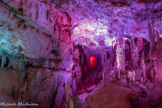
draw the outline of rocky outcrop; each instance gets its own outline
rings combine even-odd
[[[51,35],[47,34],[39,29],[35,28],[26,21],[23,19],[19,18],[13,14],[12,10],[1,2],[0,3],[1,7],[0,10],[5,13],[1,13],[3,17],[0,18],[2,18],[1,23],[2,23],[0,29],[1,27],[0,34],[1,38],[0,45],[2,46],[0,50],[1,56],[4,53],[15,56],[18,56],[25,55],[26,57],[38,59],[36,58],[48,58],[50,57],[50,53],[52,49],[52,44],[56,44],[57,43],[52,43]]]
[[[113,84],[107,84],[107,85],[100,88],[95,92],[90,93],[90,95],[86,98],[88,99],[86,99],[90,107],[91,108],[100,108],[98,107],[105,108],[131,108],[131,102],[136,99],[139,95],[134,91],[130,89],[123,87]],[[107,98],[108,97],[110,98]]]
[[[72,80],[72,79],[70,75],[65,71],[57,71],[51,70],[47,68],[44,68],[32,67],[28,69],[24,82],[22,88],[22,101],[25,102],[34,102],[38,104],[39,104],[38,108],[52,107],[56,106],[54,107],[60,108],[64,107],[66,103],[66,90],[68,81],[70,84]]]

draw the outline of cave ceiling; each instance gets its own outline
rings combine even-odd
[[[1,27],[0,34],[1,38],[0,45],[2,46],[1,49],[13,54],[14,53],[26,54],[30,57],[45,57],[49,55],[39,51],[35,51],[35,49],[40,49],[39,46],[43,46],[47,53],[49,53],[53,46],[51,40],[59,40],[59,36],[61,33],[62,39],[61,41],[67,41],[70,35],[70,40],[76,44],[80,44],[94,48],[99,47],[107,47],[111,46],[115,39],[119,37],[141,37],[149,40],[148,34],[148,23],[153,24],[154,29],[159,32],[161,38],[162,36],[162,4],[161,0],[105,0],[27,0],[0,0],[0,11],[1,17],[0,23]],[[34,44],[28,40],[30,39],[38,43]],[[32,49],[30,45],[34,46],[33,52]],[[58,32],[59,26],[61,29],[59,33]]]

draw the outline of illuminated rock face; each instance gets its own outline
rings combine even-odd
[[[0,51],[1,55],[6,55],[7,57],[7,53],[9,55],[18,56],[25,55],[26,57],[38,59],[36,58],[48,58],[51,50],[52,50],[52,43],[50,35],[47,34],[43,32],[36,28],[34,28],[25,21],[23,20],[25,19],[20,19],[15,16],[9,11],[10,9],[6,6],[4,4],[0,3],[1,7],[1,9],[0,7],[1,12],[7,11],[7,12],[2,14],[1,16],[5,18],[2,20],[1,21],[2,24],[0,28],[0,39],[1,37],[0,44],[1,46]]]
[[[122,98],[122,106],[130,108],[136,99],[147,101],[153,95],[155,95],[151,101],[155,100],[161,96],[153,94],[149,97],[149,92],[151,91],[157,92],[157,94],[161,94],[161,88],[156,86],[156,82],[161,83],[162,75],[162,65],[161,61],[162,55],[161,49],[162,43],[162,18],[161,7],[162,1],[156,0],[90,0],[0,0],[0,62],[1,67],[0,72],[2,71],[16,72],[13,69],[17,71],[18,76],[13,75],[14,79],[20,79],[17,81],[13,80],[13,84],[9,84],[13,90],[9,90],[9,93],[4,95],[7,99],[12,101],[35,102],[39,104],[39,108],[64,108],[72,105],[80,108],[82,103],[82,108],[88,108],[87,101],[92,108],[97,107],[95,104],[100,105],[100,101],[93,102],[93,98],[107,94],[112,93],[109,98],[119,99],[110,102],[108,98],[104,97],[105,101],[112,103],[108,105],[116,106],[116,101],[119,105]],[[116,97],[106,84],[112,82],[110,81],[121,84],[121,91],[118,90],[119,85],[111,85],[115,92],[120,95]],[[130,91],[137,89],[139,89],[140,95]],[[106,89],[110,90],[108,93],[102,91]],[[91,93],[93,95],[88,97],[86,103],[86,97]],[[108,107],[103,103],[102,108]],[[143,108],[144,101],[139,108]],[[12,95],[16,92],[18,92],[15,97]],[[14,100],[8,98],[13,96]],[[103,85],[105,86],[99,89],[98,88]],[[99,90],[96,92],[91,92],[94,90]],[[146,98],[142,96],[148,94]],[[7,72],[7,76],[11,77]],[[12,87],[16,85],[16,91],[14,87]],[[127,86],[131,87],[128,90]],[[123,85],[127,87],[122,88]],[[6,89],[4,86],[2,89]]]
[[[86,45],[92,45],[93,47],[98,46],[110,46],[113,39],[112,37],[125,36],[129,36],[142,37],[148,39],[147,23],[149,19],[154,19],[154,26],[161,36],[161,13],[159,10],[161,2],[156,1],[154,2],[139,1],[138,2],[134,0],[133,1],[127,0],[128,1],[112,0],[94,0],[96,1],[90,0],[80,0],[82,1],[74,0],[68,0],[60,1],[56,0],[42,1],[35,0],[35,1],[31,0],[27,1],[16,1],[2,0],[10,6],[13,7],[18,14],[30,19],[35,23],[40,25],[44,27],[49,33],[54,34],[54,38],[59,34],[54,31],[59,28],[54,26],[58,24],[56,20],[56,16],[62,16],[62,21],[63,25],[67,25],[69,27],[72,27],[72,30],[70,31],[72,39],[76,44],[78,43]],[[68,16],[72,17],[71,25],[69,26],[69,21],[65,21]],[[64,34],[68,33],[65,26],[65,28],[60,26],[63,30]],[[67,36],[62,36],[65,37]]]

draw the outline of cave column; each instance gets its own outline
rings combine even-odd
[[[116,50],[116,63],[118,75],[118,79],[120,79],[120,75],[122,71],[123,73],[125,70],[125,46],[123,41],[123,37],[121,37],[117,39]]]

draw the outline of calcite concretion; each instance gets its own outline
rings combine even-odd
[[[33,102],[38,104],[37,108],[106,108],[110,107],[115,108],[140,108],[161,107],[161,87],[160,85],[162,81],[162,14],[161,7],[162,1],[158,0],[74,0],[0,0],[0,67],[1,65],[0,74],[0,94],[3,98],[0,97],[0,101],[2,100],[14,102]]]
[[[118,78],[120,78],[120,74],[125,71],[125,45],[123,43],[123,38],[119,39],[118,39],[116,47],[116,65],[118,73]]]

